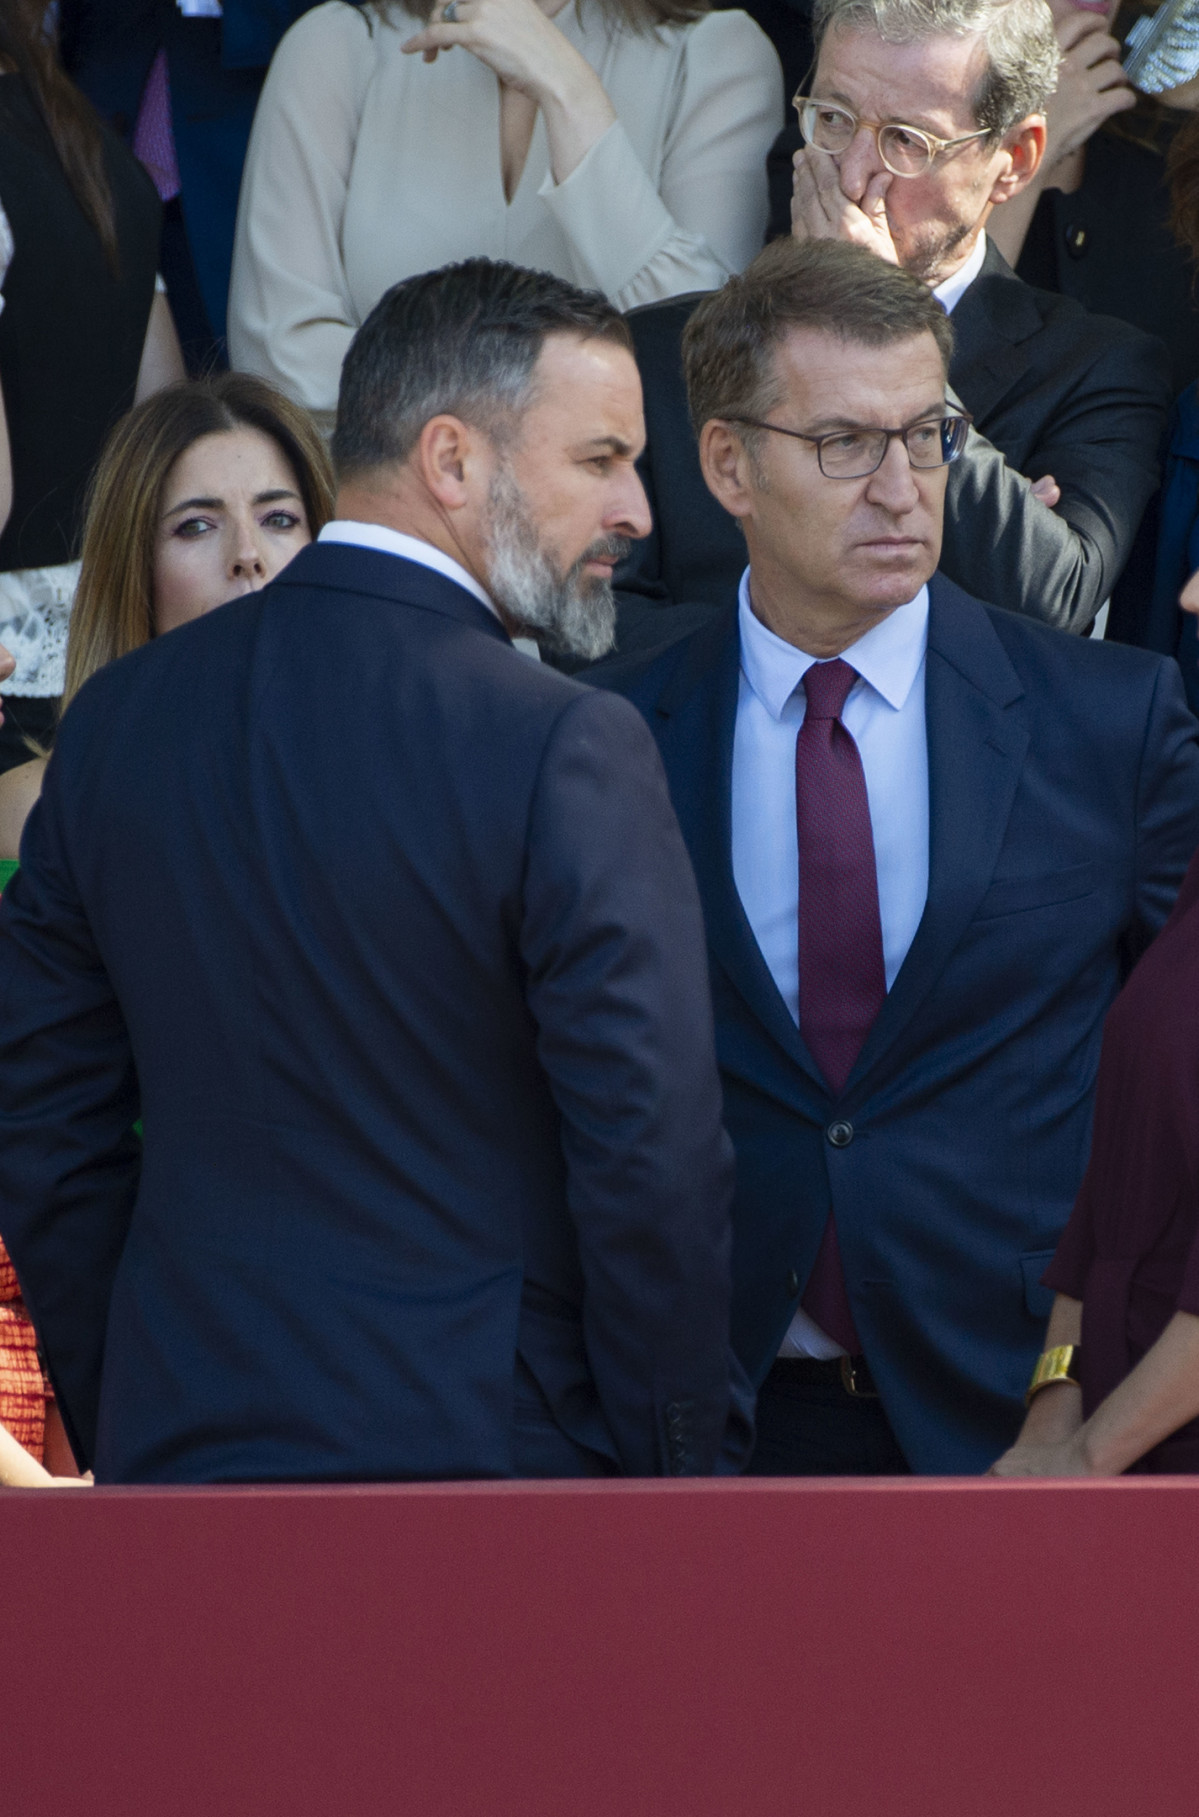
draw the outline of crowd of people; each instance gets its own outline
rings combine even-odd
[[[1199,299],[1199,83],[1150,100],[1124,76],[1116,5],[1047,0],[780,0],[737,11],[694,0],[153,0],[0,0],[0,1482],[9,1485],[722,1474],[1098,1475],[1199,1470],[1199,1049],[1189,971],[1199,940]]]

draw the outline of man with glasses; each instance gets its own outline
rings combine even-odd
[[[942,570],[977,596],[1073,631],[1086,631],[1114,588],[1158,479],[1158,452],[1170,399],[1169,359],[1160,344],[1124,323],[1090,315],[1071,299],[1035,290],[1016,277],[985,235],[988,215],[1027,187],[1045,147],[1044,103],[1054,84],[1059,53],[1045,0],[817,0],[815,67],[795,103],[803,141],[785,168],[788,207],[780,205],[776,172],[773,228],[799,240],[834,239],[858,245],[923,279],[955,322],[950,388],[974,422],[964,457],[950,472]],[[625,597],[621,644],[627,648],[646,604],[717,599],[742,554],[736,536],[711,515],[687,432],[677,346],[693,297],[634,312],[631,322],[645,385],[649,448],[643,467],[657,528],[618,579]]]
[[[944,502],[968,431],[945,386],[954,329],[925,283],[859,248],[830,240],[777,243],[692,313],[682,349],[706,486],[743,533],[750,564],[718,615],[659,654],[608,662],[588,678],[623,692],[644,714],[657,739],[704,902],[727,1125],[736,1155],[733,1344],[759,1390],[757,1473],[980,1472],[1012,1441],[1052,1296],[1039,1285],[1083,1173],[1101,1025],[1126,963],[1164,922],[1199,834],[1199,749],[1175,664],[1142,652],[1070,638],[969,596],[938,571]]]

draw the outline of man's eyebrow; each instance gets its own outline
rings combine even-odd
[[[844,431],[867,432],[879,429],[881,425],[865,423],[846,417],[827,417],[812,424],[809,433],[815,435]],[[927,421],[944,417],[948,412],[946,401],[942,399],[909,417],[903,424],[887,426],[906,429]]]
[[[579,449],[596,453],[607,452],[622,456],[632,456],[635,451],[632,444],[617,436],[605,436],[593,438],[581,444]]]
[[[902,119],[893,114],[878,123],[881,125],[906,125],[931,134],[934,137],[942,137],[933,126],[926,124],[922,124],[917,111],[914,116],[908,116]],[[826,100],[838,103],[856,117],[860,118],[857,106],[843,92],[829,89],[812,96],[814,100]]]

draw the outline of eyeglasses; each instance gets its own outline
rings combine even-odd
[[[989,128],[946,140],[923,130],[900,124],[863,121],[843,105],[796,94],[792,103],[797,110],[802,137],[810,145],[833,156],[846,152],[860,128],[866,127],[873,132],[881,160],[892,174],[903,178],[922,175],[942,152],[991,135]]]
[[[814,444],[821,473],[836,479],[852,479],[870,476],[880,468],[893,438],[903,441],[912,469],[934,470],[954,462],[963,452],[972,418],[963,412],[919,421],[902,429],[860,428],[813,435],[763,421],[737,416],[724,417],[720,420],[778,433]]]

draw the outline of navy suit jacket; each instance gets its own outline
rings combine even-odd
[[[521,656],[488,610],[454,582],[393,556],[329,543],[305,549],[271,586],[155,641],[93,678],[68,711],[0,918],[0,1218],[79,1456],[110,1482],[504,1476],[515,1472],[514,1378],[531,1372],[560,1430],[630,1474],[702,1472],[716,1468],[731,1410],[729,1341],[731,1152],[722,1127],[700,904],[655,750],[637,712]],[[739,1462],[750,1430],[742,1418],[726,1461]]]
[[[1052,1295],[1039,1283],[1070,1209],[1086,1160],[1101,1026],[1128,959],[1162,926],[1199,837],[1199,743],[1173,661],[1060,633],[977,602],[939,575],[932,583],[926,675],[930,805],[930,878],[926,908],[910,951],[840,1098],[833,1100],[773,982],[736,893],[731,864],[731,758],[740,669],[735,609],[648,660],[621,659],[590,672],[639,706],[656,736],[704,900],[727,1124],[738,1156],[734,1217],[734,1348],[758,1383],[778,1353],[833,1205],[855,1321],[894,1430],[913,1469],[934,1474],[981,1471],[1013,1440]]]
[[[168,53],[174,137],[189,244],[209,322],[216,338],[223,338],[240,181],[256,104],[267,68],[281,36],[316,0],[224,0],[221,19],[184,18],[174,0],[60,0],[60,34],[65,67],[100,112],[125,138],[131,138],[149,68],[160,46]]]

